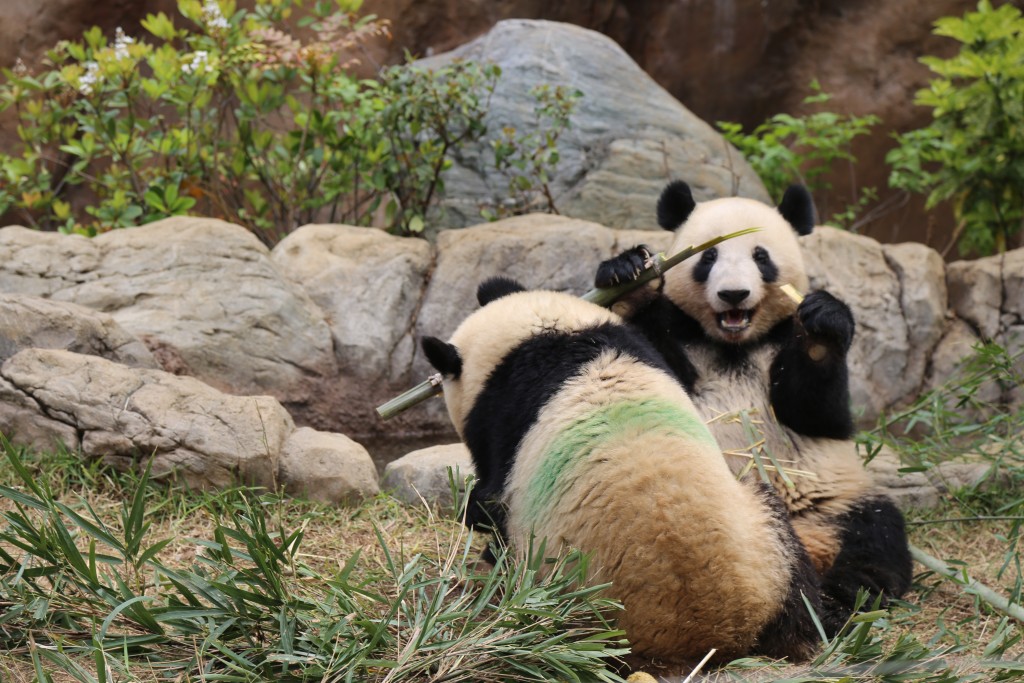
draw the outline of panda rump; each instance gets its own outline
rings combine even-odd
[[[478,478],[466,517],[480,520],[481,512],[500,517],[494,522],[515,553],[524,551],[533,539],[544,539],[549,555],[574,547],[591,555],[590,580],[611,583],[610,593],[625,607],[618,617],[637,655],[671,662],[692,660],[717,647],[720,659],[752,653],[801,658],[813,652],[816,636],[799,594],[819,605],[807,558],[774,495],[761,486],[737,482],[688,396],[647,342],[612,312],[569,295],[485,283],[480,290],[486,305],[461,323],[449,342],[424,340],[424,351],[444,377],[444,394],[450,417],[472,454]]]

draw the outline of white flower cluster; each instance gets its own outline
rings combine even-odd
[[[86,96],[93,94],[93,86],[99,81],[100,73],[100,68],[98,63],[94,61],[90,61],[85,64],[85,73],[79,79],[79,91]]]
[[[135,39],[125,34],[121,27],[117,27],[115,36],[114,49],[115,58],[119,60],[125,59],[129,57],[129,51],[128,46],[135,43]]]
[[[229,28],[229,23],[224,16],[217,0],[205,0],[202,10],[203,14],[203,19],[208,28],[217,29],[225,29]]]
[[[193,54],[191,63],[182,64],[182,71],[187,74],[192,74],[205,71],[206,73],[213,72],[213,67],[209,60],[209,55],[207,51],[203,50],[199,50]]]

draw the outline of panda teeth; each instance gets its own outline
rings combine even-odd
[[[728,331],[737,331],[745,329],[750,325],[751,317],[751,310],[746,310],[734,309],[718,314],[718,320],[720,327]]]

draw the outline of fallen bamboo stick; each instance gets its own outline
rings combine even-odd
[[[966,575],[966,572],[956,571],[940,560],[911,544],[909,548],[914,560],[940,575],[963,586],[965,592],[972,594],[982,599],[998,611],[1024,624],[1024,609],[1019,604],[1015,604],[993,590]]]
[[[635,280],[606,288],[594,288],[580,297],[585,300],[605,307],[609,306],[624,295],[661,276],[664,272],[694,255],[727,240],[757,231],[761,228],[753,227],[727,234],[713,239],[696,246],[690,246],[667,258],[660,253],[653,256],[648,264]],[[386,420],[431,397],[442,393],[441,375],[432,375],[428,379],[376,408],[381,419]]]

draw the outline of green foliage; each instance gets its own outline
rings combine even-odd
[[[474,571],[470,535],[453,541],[446,557],[406,556],[388,548],[382,532],[376,533],[385,558],[382,565],[360,573],[360,553],[343,560],[337,573],[323,575],[303,563],[300,550],[305,532],[274,522],[280,498],[246,489],[173,496],[214,521],[212,538],[191,539],[202,550],[189,568],[170,567],[159,558],[168,541],[148,538],[155,498],[147,474],[128,478],[119,523],[112,523],[84,497],[57,491],[0,437],[13,485],[0,485],[4,506],[0,544],[0,649],[32,658],[39,680],[47,680],[44,666],[68,672],[80,682],[130,678],[130,666],[145,662],[167,679],[239,682],[478,680],[537,681],[547,680],[622,681],[606,665],[626,652],[621,633],[608,624],[608,615],[619,606],[600,596],[601,586],[583,586],[587,558],[575,553],[554,565],[545,560],[542,547],[517,564],[503,555],[492,572]]]
[[[14,208],[30,226],[91,234],[183,213],[210,215],[246,225],[270,245],[298,225],[321,219],[366,225],[384,220],[391,231],[402,234],[420,233],[427,211],[443,189],[441,175],[454,148],[484,135],[483,115],[500,70],[462,61],[432,73],[410,66],[386,68],[378,81],[356,79],[344,56],[387,29],[383,21],[351,14],[360,3],[290,0],[259,0],[251,10],[236,8],[233,0],[178,0],[184,23],[158,13],[141,22],[153,42],[130,38],[119,29],[112,44],[94,27],[81,42],[63,42],[48,54],[48,68],[33,76],[22,65],[4,72],[7,81],[0,87],[0,107],[15,109],[22,149],[0,156],[0,213]],[[304,40],[281,28],[288,17],[304,27]],[[74,205],[68,199],[70,187],[79,186]]]
[[[993,405],[992,393],[1002,394],[1015,387],[1024,386],[1024,372],[1021,365],[1024,353],[1012,354],[998,344],[990,342],[976,344],[971,355],[963,361],[954,374],[942,386],[924,393],[911,404],[898,412],[882,415],[876,428],[860,438],[869,460],[885,445],[899,452],[911,467],[927,468],[967,453],[997,457],[1020,457],[1024,450],[1024,437],[1019,428],[1024,419],[1024,409],[1014,410],[1002,405]]]
[[[916,93],[915,104],[932,108],[932,121],[928,126],[897,136],[899,146],[886,157],[893,167],[889,185],[927,195],[928,209],[950,200],[957,223],[957,236],[961,252],[993,253],[1006,251],[1008,238],[1020,231],[1024,218],[1024,20],[1020,9],[1009,2],[994,10],[989,0],[980,1],[976,12],[967,12],[962,18],[946,17],[935,22],[935,34],[952,38],[962,44],[957,55],[949,59],[926,57],[921,60],[936,74],[927,88]]]
[[[861,117],[822,111],[804,116],[794,116],[782,113],[773,116],[749,133],[744,133],[740,124],[732,122],[717,122],[725,138],[741,152],[758,174],[774,201],[780,201],[786,188],[793,182],[799,182],[815,193],[832,189],[832,185],[826,178],[836,162],[845,161],[852,168],[857,161],[849,149],[853,138],[870,133],[871,128],[879,122],[878,116],[870,115]],[[859,212],[878,196],[874,187],[865,187],[845,209],[832,215],[827,221],[838,227],[851,228]],[[823,91],[816,80],[809,84],[814,93],[803,100],[806,105],[825,104],[832,97]]]
[[[904,465],[903,472],[926,472],[947,461],[956,461],[966,455],[971,461],[990,464],[987,475],[972,486],[951,492],[958,513],[975,520],[996,518],[1011,522],[1008,532],[1001,539],[1006,545],[1004,561],[996,577],[1012,576],[1013,585],[1010,590],[1014,603],[1021,604],[1022,578],[1019,549],[1024,511],[1024,437],[1019,425],[1024,424],[1024,406],[1001,405],[993,394],[1005,395],[1010,390],[1024,386],[1024,351],[1013,355],[997,343],[978,344],[949,380],[941,386],[925,393],[903,410],[881,416],[875,429],[858,437],[859,444],[870,460],[886,447],[898,454]]]
[[[556,215],[558,211],[549,184],[551,177],[559,162],[558,141],[563,132],[571,127],[571,117],[583,92],[562,86],[541,85],[533,88],[530,93],[536,100],[534,111],[536,123],[531,132],[522,135],[512,126],[503,126],[500,137],[491,140],[495,167],[508,178],[508,199],[482,209],[482,215],[490,220],[542,210]]]

